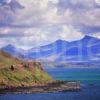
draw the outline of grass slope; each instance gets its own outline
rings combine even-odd
[[[41,63],[36,61],[30,62],[25,62],[17,59],[6,53],[2,51],[0,51],[0,86],[17,86],[15,87],[20,86],[29,86],[34,85],[38,83],[51,82],[52,80],[52,79],[42,68],[42,67]],[[12,65],[14,69],[11,69],[11,67]]]

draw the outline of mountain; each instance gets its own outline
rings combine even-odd
[[[40,48],[35,48],[31,49],[29,53],[27,55],[34,59],[39,59],[43,61],[67,61],[65,62],[69,61],[67,62],[72,61],[90,61],[99,60],[100,58],[99,59],[100,55],[100,39],[94,38],[95,37],[86,36],[82,39],[77,41],[69,42],[61,40],[58,40],[53,43],[49,44],[49,45],[38,47]]]
[[[52,78],[43,70],[42,65],[41,63],[37,61],[27,62],[23,61],[11,56],[11,55],[3,51],[0,51],[0,88],[3,87],[7,87],[14,86],[12,87],[25,86],[30,86],[36,84],[38,82],[47,82],[52,81]]]
[[[53,43],[43,46],[42,46],[35,48],[31,48],[33,49],[28,50],[27,56],[33,58],[33,59],[37,59],[43,57],[41,58],[46,57],[57,54],[63,51],[61,50],[64,49],[68,43],[69,42],[67,42],[63,40],[58,40]],[[62,48],[62,46],[63,46],[63,47]]]
[[[8,53],[14,57],[18,58],[19,59],[26,60],[26,61],[33,58],[29,57],[31,56],[27,56],[27,52],[26,54],[27,51],[23,49],[15,47],[14,45],[9,44],[1,48],[1,50],[7,53]]]
[[[100,55],[99,57],[100,51],[100,39],[94,38],[89,36],[85,36],[84,38],[78,41],[75,41],[68,44],[68,47],[66,51],[62,53],[61,57],[58,58],[58,60],[59,60],[62,61],[60,60],[71,61],[97,61],[95,60],[99,61],[100,59]]]
[[[58,61],[60,62],[62,61],[67,62],[78,61],[76,62],[82,61],[80,62],[93,61],[99,61],[100,57],[100,39],[95,38],[90,36],[85,36],[83,39],[71,42],[68,42],[64,40],[58,40],[50,44],[34,48],[31,49],[26,51],[19,49],[18,49],[15,47],[11,45],[6,46],[2,48],[2,50],[10,54],[15,57],[25,60],[25,59],[28,60],[32,60],[37,59],[43,61],[50,61],[54,62]]]
[[[10,44],[9,45],[2,47],[1,50],[12,55],[13,56],[17,58],[24,59],[25,58],[24,55],[25,57],[24,52],[26,52],[22,49],[17,48],[14,46]]]

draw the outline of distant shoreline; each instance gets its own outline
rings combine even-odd
[[[22,94],[37,93],[51,93],[58,92],[62,92],[67,91],[65,92],[69,91],[76,92],[81,90],[80,83],[76,82],[61,81],[53,81],[55,82],[40,84],[38,86],[38,84],[35,86],[27,86],[13,87],[5,87],[7,86],[3,87],[0,87],[0,94],[7,94],[11,93],[16,94]]]

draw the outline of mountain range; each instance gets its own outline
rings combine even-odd
[[[25,60],[32,60],[36,59],[37,61],[37,59],[42,61],[59,62],[57,61],[66,62],[78,62],[95,61],[99,61],[100,59],[100,39],[89,36],[85,36],[83,39],[71,42],[70,42],[63,40],[57,40],[54,42],[50,44],[34,48],[32,48],[26,51],[22,49],[19,49],[12,45],[8,45],[4,47],[3,47],[0,49],[10,54],[15,57]]]

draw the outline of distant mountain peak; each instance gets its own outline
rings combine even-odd
[[[60,40],[56,40],[56,41],[61,42],[66,42],[66,40],[58,39]]]
[[[69,41],[58,39],[60,40],[57,40],[54,42],[59,44],[62,43],[67,43]]]
[[[9,44],[3,47],[4,48],[9,48],[7,47],[11,48],[15,48],[15,46],[11,44]]]
[[[16,51],[17,49],[14,45],[10,44],[7,45],[1,48],[3,51],[7,52],[11,52],[12,53]]]
[[[88,39],[86,40],[95,39],[100,39],[95,37],[94,37],[87,35],[82,39]]]
[[[83,40],[86,41],[86,40],[88,41],[93,39],[100,40],[99,38],[96,38],[97,37],[89,36],[89,35],[85,35],[82,39],[73,41],[72,42],[75,42],[75,41],[80,41],[80,40]],[[55,43],[69,43],[67,40],[62,40],[60,39],[55,41]],[[71,43],[71,42],[70,43]]]

